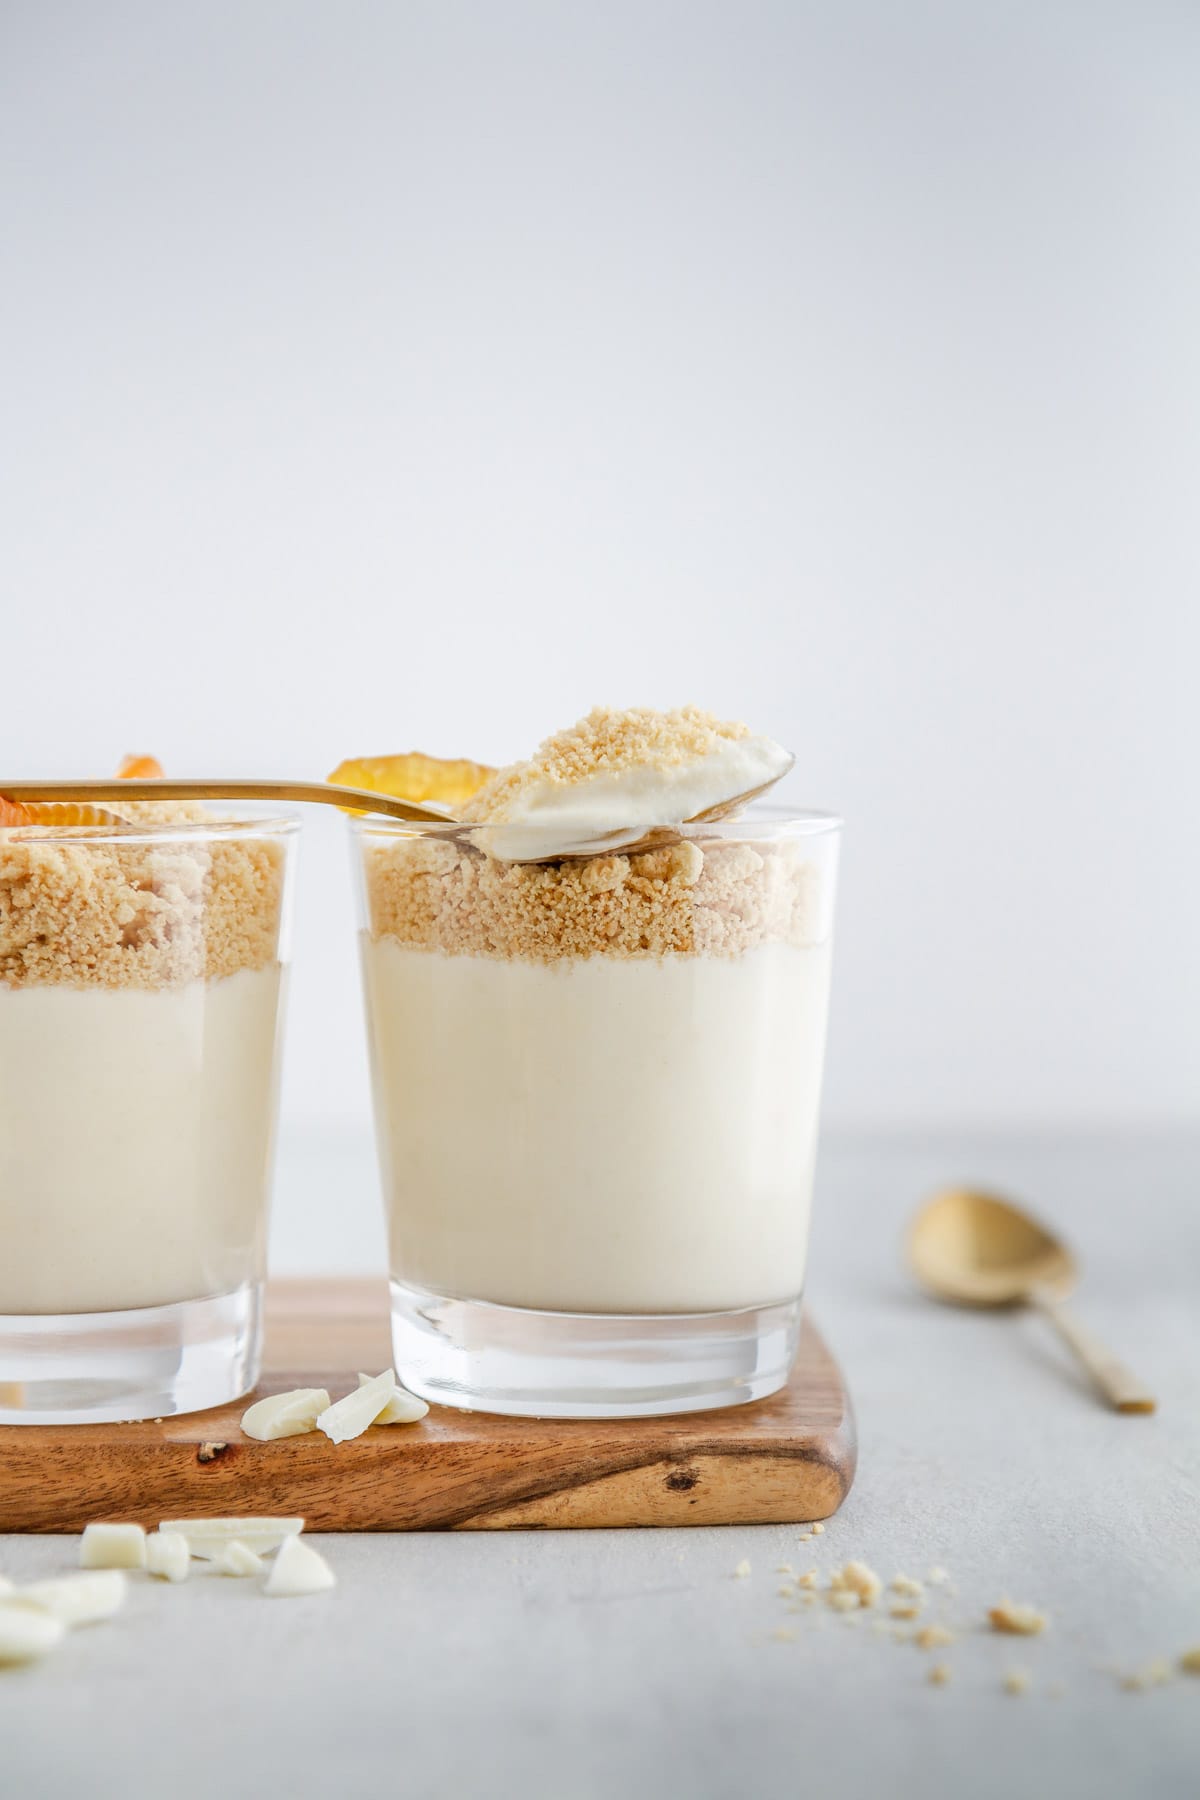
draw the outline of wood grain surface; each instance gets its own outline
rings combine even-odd
[[[853,1479],[856,1455],[852,1408],[838,1369],[817,1331],[806,1319],[792,1379],[785,1390],[761,1403],[675,1417],[606,1421],[523,1420],[435,1407],[417,1426],[375,1428],[337,1447],[319,1433],[265,1444],[244,1438],[238,1424],[248,1402],[162,1421],[82,1426],[0,1427],[0,1531],[69,1532],[96,1518],[136,1519],[149,1526],[166,1517],[260,1513],[304,1516],[310,1529],[328,1531],[640,1526],[803,1521],[827,1518],[842,1504]],[[296,1386],[326,1386],[335,1400],[355,1385],[357,1369],[375,1372],[391,1363],[385,1284],[377,1281],[315,1281],[273,1283],[268,1298],[265,1370],[256,1396]]]

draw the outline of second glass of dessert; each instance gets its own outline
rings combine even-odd
[[[355,819],[364,913],[363,953],[378,1136],[389,1228],[396,1366],[406,1386],[430,1400],[505,1414],[592,1417],[684,1412],[758,1399],[786,1383],[798,1339],[824,1055],[839,822],[829,815],[741,804],[792,762],[773,742],[689,708],[673,713],[599,711],[545,744],[531,761],[496,773],[445,827]]]
[[[197,807],[131,801],[107,812],[72,806],[0,809],[0,1423],[34,1423],[142,1418],[206,1409],[245,1394],[257,1380],[283,983],[285,905],[295,821],[281,818],[220,818]]]

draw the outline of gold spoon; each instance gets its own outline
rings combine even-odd
[[[963,1305],[989,1307],[1030,1304],[1047,1317],[1084,1366],[1099,1390],[1114,1408],[1123,1413],[1148,1413],[1156,1410],[1156,1401],[1143,1384],[1059,1303],[1076,1285],[1079,1267],[1068,1248],[1028,1214],[999,1196],[967,1189],[950,1189],[935,1196],[920,1209],[910,1228],[907,1243],[908,1263],[919,1282],[938,1298]]]
[[[0,782],[0,795],[15,801],[71,801],[246,799],[328,804],[347,810],[373,813],[410,822],[455,825],[454,815],[438,805],[413,802],[379,792],[321,782],[227,778],[209,780],[158,778],[144,780],[100,779]],[[690,826],[722,820],[768,791],[795,763],[790,758],[787,771],[760,786],[709,807],[684,822]],[[619,845],[621,855],[678,840],[672,832],[652,831],[636,842]],[[605,853],[607,846],[599,839],[593,848],[570,851],[573,858]],[[518,860],[542,861],[560,860],[556,857],[538,857]]]

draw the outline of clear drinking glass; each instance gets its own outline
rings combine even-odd
[[[521,865],[488,855],[489,830],[355,820],[363,920],[362,946],[378,1140],[388,1221],[396,1366],[406,1385],[429,1400],[493,1412],[562,1417],[611,1417],[701,1410],[764,1397],[785,1383],[797,1346],[825,1044],[839,820],[760,806],[733,822],[661,833],[647,850]]]
[[[25,827],[0,831],[0,1422],[82,1422],[157,1416],[206,1409],[246,1393],[258,1379],[268,1206],[276,1117],[287,901],[296,821],[286,818],[153,822],[142,807],[140,823],[99,828]]]

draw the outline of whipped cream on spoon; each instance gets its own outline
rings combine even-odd
[[[501,861],[536,861],[633,850],[667,830],[728,818],[771,787],[793,768],[794,756],[773,740],[690,707],[663,713],[643,708],[619,713],[599,708],[568,730],[546,741],[531,760],[502,770],[465,807],[464,819],[483,828],[472,835],[479,848]]]

